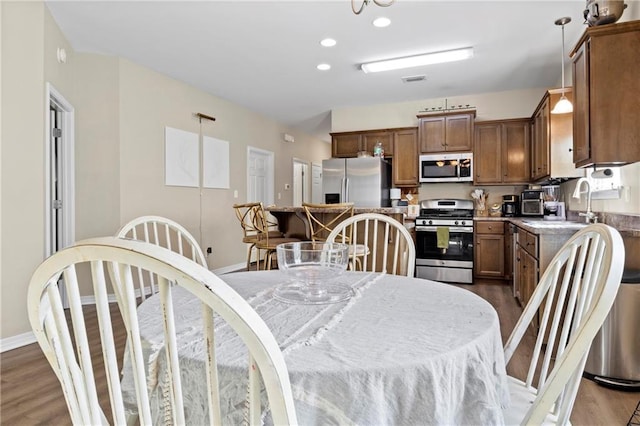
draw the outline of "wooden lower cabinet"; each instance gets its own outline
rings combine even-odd
[[[516,297],[522,306],[525,306],[529,301],[538,281],[539,272],[538,237],[530,232],[520,228],[518,231],[518,242],[515,248],[516,252],[514,270],[514,284]]]
[[[502,221],[478,221],[475,223],[474,262],[474,277],[479,278],[504,279],[505,275],[505,254],[504,250],[505,246],[504,225]]]

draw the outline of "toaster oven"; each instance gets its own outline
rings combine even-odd
[[[542,217],[544,214],[544,198],[542,190],[524,190],[521,195],[521,205],[520,212],[521,216],[535,216]]]

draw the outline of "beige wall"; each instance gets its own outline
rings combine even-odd
[[[122,222],[144,214],[157,214],[169,217],[184,225],[200,242],[203,248],[212,247],[213,254],[208,257],[209,268],[214,269],[242,262],[246,257],[246,245],[241,242],[241,230],[232,208],[233,203],[246,202],[246,182],[247,147],[251,146],[274,152],[276,165],[275,192],[283,194],[277,204],[289,206],[292,202],[292,190],[284,190],[285,183],[292,184],[292,157],[310,161],[319,161],[330,156],[330,145],[278,124],[260,115],[125,60],[119,60],[120,93],[120,214]],[[202,131],[204,135],[228,141],[230,145],[230,189],[171,187],[164,185],[164,127],[168,126],[196,133],[200,133],[200,124],[194,112],[216,117],[216,122],[202,120]],[[293,145],[282,140],[285,132],[293,135],[296,141]],[[238,198],[232,198],[237,189]]]
[[[42,260],[44,252],[44,185],[43,146],[44,126],[44,22],[45,10],[43,4],[27,2],[17,3],[1,1],[2,15],[2,155],[1,171],[2,175],[2,214],[1,237],[3,246],[1,264],[0,301],[1,307],[0,330],[2,338],[22,333],[30,329],[26,312],[26,296],[28,283],[31,273]]]
[[[75,234],[76,240],[114,234],[122,224],[134,217],[145,214],[165,215],[178,221],[192,232],[204,248],[211,246],[214,254],[207,259],[211,269],[245,263],[247,246],[241,242],[241,231],[233,212],[232,204],[246,201],[246,176],[247,146],[253,146],[274,152],[276,161],[275,192],[283,194],[277,204],[286,205],[292,203],[292,193],[283,186],[292,183],[292,158],[318,162],[330,156],[330,145],[240,107],[120,58],[73,52],[43,4],[39,2],[0,2],[2,85],[0,208],[2,244],[0,282],[0,340],[26,339],[30,330],[26,307],[26,291],[31,274],[44,257],[44,190],[45,86],[48,81],[73,105],[75,116]],[[197,189],[164,187],[164,126],[170,126],[197,133],[200,125],[192,115],[197,112],[217,117],[216,123],[203,122],[202,134],[230,141],[230,189]],[[59,46],[67,51],[67,64],[58,63],[56,55]],[[283,132],[295,136],[295,144],[283,143]],[[82,295],[90,295],[89,288],[82,288]],[[233,197],[234,190],[238,190],[238,198]]]

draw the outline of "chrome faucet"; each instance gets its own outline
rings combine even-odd
[[[591,206],[592,192],[590,183],[589,183],[588,179],[583,177],[579,179],[576,185],[573,195],[574,198],[580,199],[580,195],[585,192],[581,192],[582,183],[586,184],[587,202],[587,209],[585,213],[579,213],[579,216],[585,217],[585,221],[587,224],[592,223],[597,223],[598,219],[597,215],[591,211]]]

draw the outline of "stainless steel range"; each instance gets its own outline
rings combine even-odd
[[[416,273],[417,277],[445,282],[471,284],[473,279],[473,210],[474,206],[472,200],[446,199],[422,200],[420,207],[420,215],[415,219],[416,229]]]

